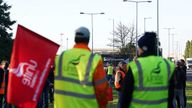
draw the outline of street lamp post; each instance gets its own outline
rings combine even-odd
[[[60,38],[61,44],[60,42],[61,51],[65,50],[64,49],[63,42],[64,40],[63,39],[64,33],[60,33],[61,39]],[[68,36],[66,39],[66,50],[68,50]]]
[[[168,30],[168,57],[170,57],[170,30],[175,28],[163,28]]]
[[[146,31],[146,21],[147,19],[151,19],[151,17],[145,17],[144,20],[144,34]]]
[[[175,45],[174,39],[174,35],[176,34],[171,34],[172,36],[172,50],[173,56],[175,56],[174,47],[175,49],[174,45],[175,47],[174,43]]]
[[[66,40],[67,41],[67,45],[66,49],[68,50],[68,36]]]
[[[161,55],[160,54],[159,49],[159,0],[157,0],[157,56]]]
[[[64,33],[60,33],[61,38],[60,39],[60,47],[62,53],[63,50],[63,37]]]
[[[151,3],[153,1],[134,1],[126,0],[122,0],[125,2],[131,2],[136,3],[136,57],[138,55],[137,51],[138,45],[137,46],[138,36],[138,3]]]
[[[91,23],[92,35],[92,54],[93,52],[93,15],[105,14],[103,13],[105,12],[97,13],[88,13],[80,12],[80,14],[84,14],[91,15]]]
[[[113,20],[113,54],[114,52],[114,18]]]

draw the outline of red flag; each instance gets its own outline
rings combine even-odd
[[[49,40],[30,30],[20,25],[18,25],[17,33],[15,38],[14,43],[11,59],[9,76],[8,87],[8,94],[7,99],[8,103],[13,104],[18,107],[21,108],[35,108],[36,106],[44,85],[46,79],[48,75],[51,65],[53,65],[55,56],[59,46],[55,43]]]

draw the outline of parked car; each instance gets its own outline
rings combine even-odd
[[[186,63],[187,69],[192,69],[192,58],[186,58]]]

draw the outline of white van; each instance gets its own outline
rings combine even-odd
[[[192,58],[186,58],[186,63],[187,69],[192,69]]]

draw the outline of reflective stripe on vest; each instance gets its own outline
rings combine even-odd
[[[99,106],[97,102],[95,94],[94,87],[96,85],[102,84],[102,83],[108,81],[104,78],[93,82],[93,76],[98,64],[102,57],[95,54],[93,54],[86,50],[74,48],[63,53],[57,58],[56,59],[55,87],[54,99],[55,98],[54,104],[54,108],[98,108]]]
[[[130,66],[132,70],[132,72],[136,72],[132,75],[134,76],[134,80],[136,81],[135,86],[133,93],[132,104],[131,102],[130,108],[140,107],[147,108],[152,108],[156,107],[158,108],[165,107],[167,106],[168,98],[168,86],[170,78],[173,72],[174,67],[172,65],[172,68],[170,64],[166,59],[162,60],[161,58],[152,56],[147,58],[147,57],[141,58],[137,60],[134,62],[130,63],[129,67]],[[156,73],[155,75],[165,75],[163,76],[162,77],[162,82],[157,85],[154,83],[148,82],[151,81],[147,78],[151,78],[153,75],[153,73],[151,77],[151,72],[157,72],[152,70],[157,68],[151,68],[156,65],[156,64],[153,64],[152,67],[149,67],[149,70],[146,66],[150,66],[150,62],[149,64],[147,64],[148,60],[154,61],[157,59],[158,62],[155,62],[158,64],[159,63],[161,64],[159,68],[158,67],[160,73]],[[144,67],[143,66],[144,70],[142,68],[142,65],[146,67]],[[167,71],[167,75],[166,75],[165,71]],[[143,70],[144,71],[146,71],[144,74]],[[150,84],[154,84],[153,86]],[[142,62],[143,64],[140,63]],[[137,79],[138,77],[138,81]],[[166,79],[167,77],[167,81]],[[157,81],[159,81],[158,79]],[[164,73],[161,73],[162,72]],[[157,107],[158,106],[160,107]]]
[[[123,76],[121,77],[124,78],[125,77],[125,73],[123,71],[119,70],[116,72],[119,73]]]
[[[106,77],[103,77],[105,78],[95,81],[94,84],[96,86],[102,84],[103,84],[103,83],[108,81]]]
[[[91,54],[91,55],[88,62],[88,66],[87,67],[84,81],[82,81],[74,79],[67,77],[62,76],[62,61],[64,52],[63,52],[60,57],[59,60],[59,68],[58,66],[59,71],[57,72],[59,72],[58,76],[55,77],[56,80],[59,80],[66,81],[78,84],[87,85],[88,86],[99,85],[107,81],[106,77],[102,79],[92,83],[93,82],[88,82],[88,79],[90,70],[91,64],[93,60],[94,54]]]
[[[171,67],[167,60],[165,58],[164,60],[167,66],[168,76],[169,80],[171,78],[171,74],[170,76],[171,72]]]
[[[95,98],[95,95],[88,95],[76,93],[67,91],[59,90],[56,89],[54,92],[57,94],[66,95],[80,98],[93,99]]]
[[[86,70],[86,73],[83,81],[81,81],[67,77],[63,77],[62,74],[62,66],[63,62],[62,64],[64,53],[65,52],[63,52],[60,57],[59,59],[59,63],[58,67],[59,71],[58,70],[59,74],[58,77],[57,75],[55,79],[58,80],[60,80],[74,83],[82,85],[93,86],[92,82],[88,82],[88,79],[91,65],[93,60],[94,55],[95,54],[91,53],[88,63]],[[55,93],[63,95],[67,95],[75,97],[84,98],[95,98],[95,95],[87,95],[75,93],[67,91],[59,90],[57,90],[56,88]]]
[[[123,71],[119,70],[117,70],[115,77],[115,82],[114,82],[116,90],[117,88],[118,90],[121,86],[119,82],[118,80],[117,82],[118,78],[118,73],[120,73],[121,74],[121,78],[124,79],[125,75],[125,73]]]
[[[135,87],[136,90],[147,91],[154,91],[167,90],[168,88],[168,86],[153,87],[143,87],[143,73],[140,62],[137,60],[135,61],[137,66],[138,71],[139,75],[138,73],[139,77],[139,87]],[[168,80],[169,82],[171,70],[170,68],[170,65],[165,58],[164,61],[165,62],[167,67],[168,77],[169,78]]]
[[[148,104],[146,105],[150,104],[148,105],[154,105],[163,103],[168,101],[168,99],[166,98],[158,100],[152,100],[148,101],[146,100],[132,99],[133,102],[141,104]]]

